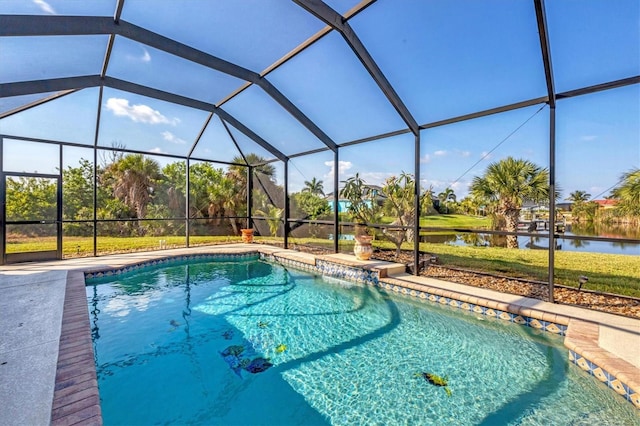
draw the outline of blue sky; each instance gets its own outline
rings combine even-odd
[[[546,95],[533,1],[461,1],[380,0],[349,22],[420,125]],[[180,2],[161,1],[127,0],[121,18],[259,73],[324,26],[291,1]],[[340,36],[333,32],[266,77],[338,144],[407,127]],[[625,171],[640,167],[640,86],[633,86],[557,101],[556,177],[565,198],[573,190],[583,190],[601,199]],[[635,0],[545,1],[556,89],[561,92],[640,74],[640,4]],[[529,159],[548,168],[549,107],[542,105],[421,131],[420,183],[439,192],[451,185],[460,198],[466,194],[469,182],[493,161],[509,156]],[[116,144],[152,153],[187,154],[208,118],[209,113],[108,88],[104,90],[98,145],[106,147]],[[216,104],[243,84],[241,80],[184,60],[122,37],[116,37],[107,75]],[[0,38],[0,83],[100,73],[108,36],[76,36],[66,37]],[[94,140],[99,90],[89,88],[1,120],[0,133],[92,145]],[[222,107],[286,155],[322,147],[322,143],[258,87],[251,87]],[[358,173],[370,183],[379,185],[390,175],[413,171],[414,137],[410,134],[340,149],[340,181]],[[2,0],[0,14],[112,15],[116,1]],[[333,153],[327,152],[290,160],[290,191],[298,191],[312,177],[323,180],[326,193],[333,190]],[[213,117],[194,153],[196,157],[229,161],[239,154],[217,117]],[[34,144],[28,156],[9,150],[5,156],[5,168],[49,170],[52,154]],[[243,150],[273,158],[235,129],[230,129]],[[0,113],[37,99],[36,95],[16,98],[0,98]],[[357,1],[327,1],[342,14]],[[84,155],[81,149],[65,150],[65,165]],[[283,183],[282,167],[278,167],[278,181]]]

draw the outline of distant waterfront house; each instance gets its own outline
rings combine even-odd
[[[386,198],[382,192],[382,187],[375,185],[367,185],[371,190],[375,197],[375,201],[378,206],[382,206]],[[339,198],[338,203],[338,213],[347,212],[351,204],[349,200],[345,198]],[[333,209],[334,196],[333,192],[328,194],[327,194],[325,198],[328,203],[330,208]],[[371,201],[367,201],[366,204],[371,208]]]
[[[598,203],[598,208],[601,209],[606,210],[615,208],[617,206],[618,200],[612,199],[603,199],[601,200],[593,200],[597,205]]]
[[[556,203],[556,208],[561,211],[571,211],[574,203],[570,202],[558,202],[560,203]]]

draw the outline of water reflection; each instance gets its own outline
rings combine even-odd
[[[592,223],[575,223],[567,225],[567,231],[572,233],[573,235],[588,236],[595,236],[611,238],[621,238],[640,239],[640,228],[636,226],[614,224]]]
[[[565,232],[561,237],[556,239],[556,250],[619,254],[640,255],[640,243],[593,241],[563,238],[565,236],[596,236],[612,238],[640,238],[634,235],[634,231],[630,230],[624,236],[615,234],[610,231],[604,234],[577,234],[573,232]],[[467,233],[453,233],[421,234],[420,242],[461,246],[488,247],[506,247],[506,237],[502,235]],[[546,233],[540,233],[540,236],[518,236],[519,249],[548,250],[548,238]],[[574,226],[572,231],[577,231]]]

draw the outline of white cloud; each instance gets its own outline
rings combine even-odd
[[[144,48],[142,48],[142,53],[139,55],[128,54],[127,53],[126,58],[131,61],[148,63],[152,60],[150,53]]]
[[[339,161],[338,166],[338,167],[339,176],[342,175],[348,170],[352,167],[352,163],[347,161]],[[334,173],[334,161],[327,161],[323,163],[331,169],[324,176],[325,179],[332,178]]]
[[[431,162],[434,157],[439,157],[447,155],[447,151],[445,150],[438,150],[434,152],[432,153],[434,154],[426,154],[420,158],[420,163],[424,164],[429,163]]]
[[[143,54],[141,58],[140,59],[144,62],[149,62],[151,61],[151,57],[149,53],[146,49],[143,49]]]
[[[162,134],[164,140],[177,144],[186,144],[186,141],[176,136],[172,133],[168,131],[163,131]]]
[[[132,121],[149,124],[169,124],[175,126],[181,121],[176,118],[169,119],[158,111],[144,104],[131,105],[127,99],[117,98],[109,98],[106,103],[106,108],[112,112],[117,116],[122,116],[130,118]]]
[[[392,173],[388,172],[361,172],[359,175],[367,184],[372,185],[384,186],[386,179],[397,174]]]
[[[580,139],[582,141],[589,142],[594,140],[598,138],[597,137],[596,135],[583,135],[585,136],[581,136]]]
[[[456,192],[457,192],[461,189],[462,189],[466,188],[467,184],[459,181],[457,181],[448,186],[452,189]]]
[[[156,147],[152,149],[148,152],[155,153],[165,153],[160,147]]]
[[[34,4],[38,6],[43,12],[54,15],[56,14],[56,12],[53,8],[53,7],[49,5],[46,1],[42,0],[32,0]]]
[[[460,153],[462,157],[469,157],[471,154],[471,152],[469,151],[461,151]]]
[[[489,152],[485,151],[483,151],[480,156],[483,160],[488,160],[492,158],[492,156]]]

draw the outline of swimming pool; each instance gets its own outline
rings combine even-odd
[[[569,363],[561,337],[437,304],[383,292],[380,288],[320,277],[256,259],[234,262],[177,263],[167,267],[146,268],[133,273],[86,281],[104,424],[190,423],[195,424],[623,424],[638,424],[640,417],[631,405]],[[431,384],[422,373],[430,373],[447,379],[447,387]]]

